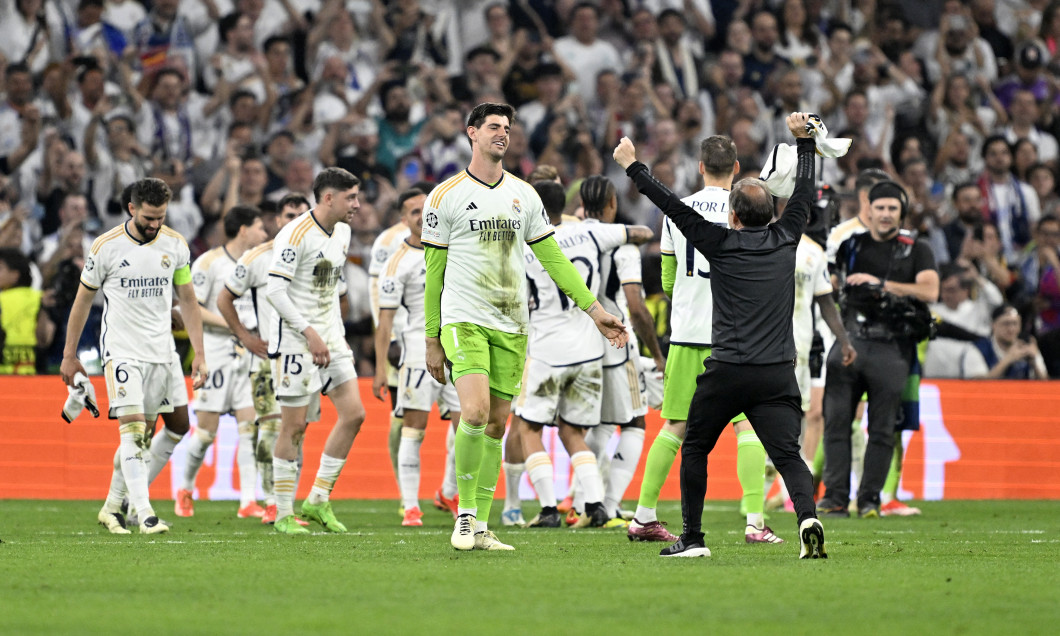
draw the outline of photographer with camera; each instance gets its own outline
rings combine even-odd
[[[851,460],[851,423],[862,394],[868,391],[868,441],[858,499],[858,516],[879,516],[880,492],[886,480],[895,442],[894,430],[917,342],[930,334],[932,322],[925,303],[938,299],[939,280],[931,247],[900,229],[908,201],[905,191],[893,181],[882,181],[869,190],[868,232],[855,234],[841,243],[836,256],[835,287],[841,289],[840,302],[844,325],[858,353],[855,363],[844,367],[840,348],[833,347],[828,357],[824,404],[825,420],[825,496],[818,504],[818,512],[836,516],[848,516]]]

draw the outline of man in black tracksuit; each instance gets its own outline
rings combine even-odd
[[[781,219],[773,224],[774,201],[756,179],[742,180],[731,189],[729,229],[710,223],[653,178],[645,165],[636,161],[633,144],[624,137],[613,154],[642,192],[674,222],[689,242],[710,261],[714,309],[712,323],[713,350],[701,375],[690,407],[686,438],[682,447],[681,477],[683,532],[678,542],[662,551],[660,556],[709,556],[701,528],[703,502],[706,492],[707,458],[725,427],[738,413],[745,413],[788,487],[798,518],[801,543],[800,558],[826,558],[822,527],[815,515],[811,475],[800,455],[801,399],[794,371],[796,355],[793,333],[795,251],[805,228],[815,192],[814,177],[815,143],[807,131],[808,114],[794,112],[786,122],[797,139],[798,164],[794,191]]]

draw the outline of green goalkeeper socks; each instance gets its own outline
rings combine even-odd
[[[480,470],[483,462],[484,450],[485,425],[475,426],[469,424],[461,418],[456,432],[454,444],[457,484],[461,511],[473,509],[478,496],[478,485]]]
[[[674,462],[683,440],[669,432],[661,431],[652,444],[647,454],[638,507],[652,509],[656,508],[662,487]]]
[[[487,523],[494,499],[502,461],[502,440],[493,438],[484,434],[481,439],[483,439],[480,469],[478,475],[476,503],[477,507],[476,520],[481,523]]]
[[[741,503],[741,513],[746,514],[762,514],[764,509],[765,459],[766,454],[764,447],[753,430],[749,430],[737,433],[737,476],[743,492]]]
[[[903,449],[902,442],[902,435],[900,432],[895,434],[895,444],[890,467],[885,483],[881,492],[881,496],[885,496],[888,501],[896,498],[902,470]]]

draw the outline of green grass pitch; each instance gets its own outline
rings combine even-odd
[[[774,512],[768,522],[787,543],[780,545],[746,545],[735,502],[709,503],[703,521],[712,558],[664,560],[656,555],[665,544],[628,542],[623,530],[513,529],[500,527],[498,500],[490,527],[517,552],[456,552],[448,545],[453,520],[425,503],[424,528],[402,528],[394,501],[336,501],[335,512],[352,530],[346,535],[281,536],[254,520],[237,520],[234,502],[197,502],[195,518],[174,520],[170,501],[157,503],[163,517],[175,522],[169,535],[112,537],[94,522],[100,502],[4,501],[0,505],[0,634],[109,633],[186,634],[561,634],[565,635],[776,634],[1017,634],[1053,632],[1060,618],[1060,528],[1057,502],[932,502],[919,504],[925,513],[918,518],[824,519],[829,560],[799,561],[794,515]],[[677,530],[680,517],[677,503],[664,503],[659,512]],[[523,514],[529,519],[538,507],[526,501]]]

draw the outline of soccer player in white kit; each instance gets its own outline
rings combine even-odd
[[[258,208],[243,205],[231,208],[221,221],[227,239],[226,243],[201,255],[192,265],[192,281],[202,314],[206,360],[212,374],[197,394],[192,406],[197,418],[195,434],[189,440],[183,485],[178,491],[175,503],[175,515],[183,517],[194,516],[192,497],[196,478],[209,448],[216,437],[220,416],[227,413],[234,413],[238,429],[237,462],[240,480],[240,502],[236,513],[239,518],[262,517],[266,511],[256,502],[257,470],[255,452],[255,415],[250,379],[251,354],[230,329],[218,308],[217,299],[244,253],[262,243],[267,237]],[[250,298],[243,298],[235,304],[240,322],[251,329],[257,326],[257,318]]]
[[[376,352],[376,371],[373,383],[373,395],[382,401],[388,388],[387,351],[398,308],[404,308],[407,315],[398,333],[402,353],[397,372],[397,412],[403,418],[398,453],[399,480],[403,512],[402,526],[422,526],[422,512],[419,505],[420,465],[420,447],[424,437],[431,405],[437,402],[440,412],[449,411],[452,418],[459,420],[459,400],[454,384],[442,384],[429,375],[426,365],[424,293],[426,274],[426,264],[421,240],[423,207],[427,197],[421,190],[414,188],[402,193],[398,199],[402,212],[402,220],[410,229],[410,233],[387,260],[379,280],[379,296],[380,316],[375,336]]]
[[[268,353],[267,330],[273,315],[272,308],[266,298],[266,287],[273,254],[273,241],[269,240],[242,255],[217,298],[218,309],[232,332],[253,356],[250,369],[250,381],[257,421],[257,440],[255,446],[255,455],[265,498],[264,514],[261,518],[263,524],[275,523],[277,513],[273,482],[273,451],[280,427],[280,410],[275,398],[275,390]],[[278,202],[277,231],[310,209],[307,198],[297,194],[288,194]],[[257,329],[252,331],[241,322],[235,301],[249,293],[257,318]]]
[[[347,343],[339,310],[338,285],[352,234],[348,223],[359,207],[359,179],[341,168],[327,168],[316,176],[313,186],[317,206],[280,230],[275,238],[267,294],[276,314],[270,327],[269,356],[274,362],[273,376],[282,419],[281,430],[274,449],[274,487],[277,503],[276,530],[286,534],[308,533],[293,516],[297,473],[297,448],[305,432],[307,411],[312,395],[318,391],[329,396],[339,416],[327,439],[312,490],[301,508],[302,517],[321,524],[327,532],[347,532],[346,527],[334,517],[329,497],[366,414],[359,395],[352,353]]]
[[[843,352],[843,365],[848,366],[856,359],[856,352],[850,342],[835,304],[825,251],[816,241],[804,233],[797,248],[796,256],[795,283],[796,287],[793,317],[793,333],[797,353],[796,364],[796,375],[802,399],[802,408],[804,415],[804,434],[802,446],[803,456],[812,470],[813,457],[823,433],[823,421],[813,428],[805,416],[811,409],[812,384],[810,358],[815,326],[813,303],[817,304],[821,312],[821,316],[834,335]]]
[[[642,282],[641,253],[635,245],[625,245],[609,250],[600,250],[600,300],[606,310],[629,319],[633,332],[624,351],[605,347],[601,417],[601,424],[587,434],[586,442],[596,455],[602,473],[609,468],[605,486],[604,504],[609,517],[620,517],[620,503],[636,471],[644,443],[645,416],[648,408],[646,379],[639,352],[639,340],[647,347],[657,368],[665,368],[665,362],[656,332],[655,322],[645,303]],[[592,225],[613,223],[617,212],[617,194],[614,185],[602,176],[591,176],[582,182],[580,193],[586,223]],[[607,445],[618,426],[622,429],[613,457],[606,456]],[[584,492],[575,487],[571,511],[582,510]],[[582,514],[573,525],[585,522]],[[573,481],[580,485],[580,478]]]
[[[165,533],[169,528],[157,518],[149,499],[147,465],[144,458],[146,422],[153,422],[158,413],[173,410],[167,402],[174,383],[185,381],[174,372],[171,327],[172,294],[175,287],[195,356],[191,367],[196,388],[202,385],[207,373],[203,354],[201,317],[191,284],[189,248],[181,235],[163,225],[171,192],[164,182],[156,178],[137,181],[131,193],[130,211],[133,218],[99,237],[86,257],[79,290],[70,311],[61,371],[64,382],[70,385],[76,372],[86,373],[76,350],[95,291],[103,290],[105,307],[100,347],[103,358],[111,417],[118,419],[120,440],[109,496],[97,517],[101,524],[114,534],[129,534],[119,509],[125,487],[138,513],[140,533]]]
[[[519,430],[526,466],[542,507],[541,512],[529,523],[529,527],[560,527],[553,481],[553,466],[541,440],[544,426],[557,426],[560,439],[571,458],[571,463],[585,493],[585,513],[576,526],[604,527],[612,518],[603,503],[604,491],[596,456],[586,443],[585,434],[600,423],[604,343],[592,321],[556,285],[530,248],[524,250],[531,311],[526,363],[522,379],[522,391],[514,406],[513,426]],[[650,240],[653,234],[648,227],[592,223],[561,223],[565,197],[562,186],[552,181],[541,181],[533,184],[556,230],[555,238],[563,253],[577,268],[590,291],[597,294],[601,282],[600,255],[629,242],[640,244]]]
[[[374,328],[378,328],[380,315],[379,300],[379,280],[385,269],[390,256],[401,246],[411,232],[404,220],[400,220],[380,234],[373,243],[371,250],[371,258],[368,268],[369,278],[368,282],[370,303]],[[387,360],[385,368],[387,372],[387,385],[390,392],[391,404],[391,418],[388,439],[388,449],[395,477],[400,488],[400,478],[398,466],[398,456],[403,420],[397,409],[397,367]],[[406,319],[404,309],[400,307],[394,317],[394,331],[384,350],[388,350],[396,337]]]

